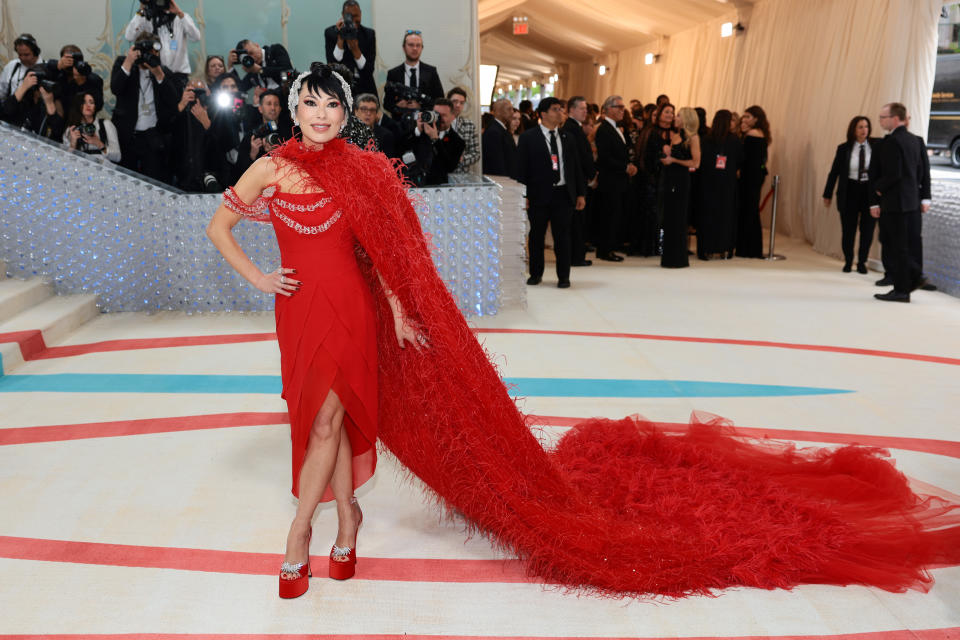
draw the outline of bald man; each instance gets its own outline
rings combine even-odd
[[[513,112],[513,105],[509,100],[503,99],[495,102],[491,105],[491,112],[494,117],[482,135],[482,170],[484,174],[505,176],[515,178],[517,174],[517,147],[508,129],[508,124]]]

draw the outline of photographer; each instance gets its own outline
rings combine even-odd
[[[111,121],[96,117],[103,105],[102,101],[94,92],[83,90],[75,95],[67,119],[67,129],[62,140],[72,149],[91,155],[98,155],[106,161],[118,163],[122,157],[116,129]]]
[[[266,90],[261,94],[258,109],[261,119],[257,126],[246,134],[240,144],[237,165],[241,173],[260,157],[267,154],[289,137],[290,127],[284,127],[281,121],[282,111],[282,97],[279,90]]]
[[[240,84],[240,90],[245,93],[251,88],[259,87],[269,89],[276,89],[280,87],[283,81],[283,72],[293,68],[288,52],[282,44],[274,44],[263,47],[247,38],[238,42],[236,49],[230,52],[227,61],[227,71],[234,71],[234,65],[242,67],[246,74]]]
[[[68,44],[61,48],[59,60],[46,62],[48,75],[56,81],[55,95],[64,107],[69,109],[73,105],[74,97],[83,92],[88,92],[94,95],[98,105],[103,106],[103,79],[94,72],[90,64],[85,61],[81,50],[77,45]]]
[[[209,113],[211,97],[206,85],[201,81],[191,81],[182,93],[172,125],[170,162],[175,186],[187,192],[204,192],[204,175],[207,169],[208,131],[212,125]]]
[[[404,63],[389,70],[387,74],[387,82],[402,84],[434,99],[438,99],[444,96],[443,88],[436,67],[423,63],[420,59],[423,49],[422,33],[418,30],[406,30],[402,43],[405,59]]]
[[[178,84],[177,93],[185,87],[191,71],[187,41],[200,42],[201,34],[191,16],[180,9],[175,0],[140,0],[140,8],[127,26],[124,35],[125,39],[132,42],[139,38],[138,33],[145,32],[156,34],[163,45],[159,56],[162,65],[167,68],[172,79]]]
[[[236,183],[247,164],[241,161],[240,152],[241,143],[258,126],[261,119],[257,111],[246,103],[243,95],[239,90],[235,77],[229,73],[223,75],[213,89],[211,126],[208,132],[207,170],[220,185],[216,190],[205,176],[206,190],[210,191],[217,190],[222,191],[225,187]]]
[[[452,103],[454,120],[452,127],[465,142],[465,150],[456,169],[457,173],[470,173],[473,166],[479,162],[481,155],[479,138],[475,124],[463,116],[463,110],[467,100],[466,91],[458,86],[451,89],[447,94],[447,99]]]
[[[451,128],[453,120],[453,108],[450,102],[443,97],[435,101],[433,110],[421,110],[419,101],[401,97],[395,108],[402,131],[397,151],[405,165],[404,174],[417,186],[440,184],[445,183],[450,172],[454,171],[465,148],[464,140]]]
[[[141,32],[135,43],[124,56],[118,56],[113,65],[110,84],[116,99],[113,116],[121,147],[121,166],[158,180],[168,181],[165,135],[169,130],[176,112],[179,90],[170,78],[171,71],[162,65],[158,55],[162,49],[158,37],[150,32]]]
[[[5,102],[21,84],[31,67],[44,62],[40,55],[41,51],[34,37],[30,34],[24,33],[14,41],[14,47],[17,54],[17,58],[9,61],[4,67],[0,77],[0,103]]]
[[[396,141],[393,131],[380,124],[379,101],[375,94],[364,93],[357,96],[354,111],[356,117],[374,132],[378,149],[388,157],[396,158]]]
[[[29,69],[17,89],[3,104],[3,120],[53,140],[60,140],[64,130],[63,109],[54,96],[55,82],[47,76],[46,65],[38,64]]]
[[[367,93],[377,95],[376,83],[373,76],[376,57],[376,36],[374,30],[361,25],[361,10],[357,0],[347,0],[343,3],[341,16],[335,25],[327,28],[324,33],[326,60],[328,64],[341,63],[349,69],[354,77],[352,89],[355,94]]]

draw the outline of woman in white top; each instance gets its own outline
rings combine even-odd
[[[68,125],[64,135],[63,140],[70,148],[91,155],[102,155],[108,162],[119,163],[121,156],[121,152],[116,129],[110,120],[96,117],[101,107],[95,95],[89,92],[81,92],[76,95],[67,120]]]

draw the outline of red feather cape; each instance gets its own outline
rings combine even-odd
[[[448,511],[457,513],[507,551],[524,560],[530,573],[563,587],[612,595],[680,597],[736,586],[785,589],[801,583],[866,584],[893,591],[930,588],[929,564],[960,563],[960,505],[913,493],[884,450],[860,447],[797,450],[790,444],[739,438],[718,419],[694,422],[685,434],[668,434],[636,416],[617,421],[595,419],[576,425],[550,453],[540,445],[435,269],[416,213],[394,164],[383,155],[356,148],[339,139],[314,152],[293,139],[272,154],[296,164],[343,209],[363,249],[358,254],[378,304],[378,346],[380,354],[379,437],[383,445],[438,496]],[[408,316],[427,333],[432,348],[422,352],[398,348],[391,313],[375,272],[397,295]]]

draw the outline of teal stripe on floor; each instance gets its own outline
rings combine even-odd
[[[0,377],[0,393],[27,392],[98,393],[268,394],[277,395],[281,390],[280,376],[240,375],[91,374],[70,374],[10,375]],[[511,395],[533,397],[607,397],[630,398],[723,397],[758,397],[799,396],[850,393],[850,390],[813,387],[747,384],[705,381],[555,378],[506,378]]]

